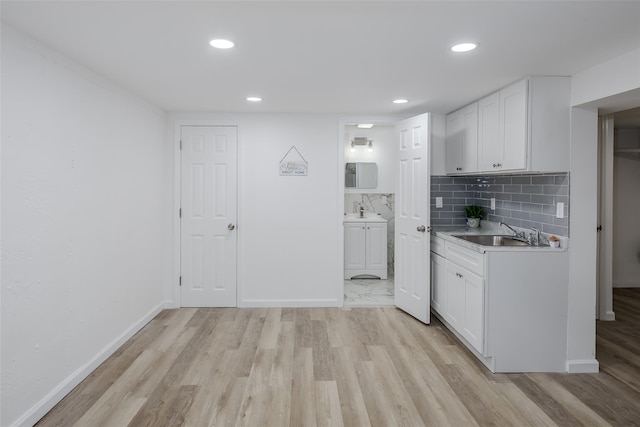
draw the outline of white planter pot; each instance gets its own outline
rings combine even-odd
[[[467,225],[471,228],[478,228],[480,225],[480,218],[467,218]]]

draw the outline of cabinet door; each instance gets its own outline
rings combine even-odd
[[[344,231],[345,235],[344,240],[344,249],[345,263],[344,268],[347,270],[352,270],[356,269],[360,270],[365,268],[365,256],[366,252],[365,237],[366,227],[365,223],[344,223]]]
[[[500,116],[499,120],[500,132],[500,141],[503,154],[501,170],[526,169],[526,159],[528,143],[527,116],[528,110],[527,106],[528,96],[528,80],[523,80],[500,91]]]
[[[463,172],[467,173],[476,172],[478,171],[478,103],[474,103],[462,109],[462,162]]]
[[[462,118],[460,110],[448,115],[446,121],[446,148],[445,169],[447,174],[462,173]]]
[[[447,116],[446,157],[446,172],[449,174],[471,173],[477,171],[478,151],[477,139],[478,111],[478,104],[474,103],[470,105],[450,114]]]
[[[430,271],[431,277],[431,307],[443,316],[445,312],[446,298],[446,260],[441,256],[432,252],[430,257],[431,261],[431,267]]]
[[[366,258],[365,263],[367,269],[387,269],[387,228],[386,224],[380,223],[366,223]]]
[[[478,138],[479,158],[478,165],[480,171],[492,171],[499,170],[502,166],[504,156],[502,144],[500,140],[499,122],[500,110],[500,99],[499,91],[479,101],[478,106]]]
[[[468,271],[461,270],[460,272],[463,277],[465,298],[464,309],[464,324],[462,334],[473,347],[481,353],[483,353],[484,315],[484,283],[483,279]]]
[[[460,272],[460,267],[450,261],[446,261],[445,280],[445,284],[446,288],[445,293],[446,297],[445,302],[445,311],[444,315],[445,319],[453,328],[462,333],[462,329],[464,325],[465,307],[465,285]]]

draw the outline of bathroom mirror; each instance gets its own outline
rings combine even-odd
[[[345,187],[365,189],[373,189],[377,187],[377,164],[370,162],[359,162],[357,163],[346,163],[345,174]]]

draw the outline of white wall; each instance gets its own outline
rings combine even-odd
[[[640,49],[637,49],[572,75],[571,106],[582,105],[593,102],[598,106],[598,102],[604,102],[607,98],[630,92],[634,93],[635,100],[640,94],[636,92],[640,87]],[[626,103],[631,99],[627,97],[620,97],[620,102]],[[639,105],[625,105],[621,110]]]
[[[342,283],[339,266],[341,257],[342,215],[338,194],[338,150],[338,117],[332,115],[278,114],[243,114],[171,113],[168,118],[171,129],[183,122],[238,126],[239,165],[238,188],[238,306],[342,306]],[[295,146],[308,162],[308,175],[303,177],[279,176],[278,164],[290,147]],[[175,146],[175,130],[169,134],[168,146]]]
[[[571,122],[571,201],[570,224],[571,229],[570,262],[569,307],[567,324],[568,338],[568,372],[593,372],[598,370],[598,364],[595,358],[595,312],[597,248],[596,228],[597,224],[597,131],[598,107],[621,107],[616,111],[640,106],[640,48],[586,70],[572,75],[571,100],[572,109]],[[611,301],[599,301],[607,310],[612,306]]]
[[[573,107],[571,114],[571,151],[570,228],[571,240],[569,248],[569,270],[570,280],[568,288],[568,317],[567,321],[568,355],[567,372],[598,372],[598,364],[595,358],[596,254],[597,236],[596,232],[598,203],[597,198],[597,161],[598,157],[597,132],[597,108],[581,108]]]
[[[640,155],[625,156],[621,154],[614,157],[613,179],[614,183],[613,218],[614,223],[613,248],[613,287],[640,287],[640,228],[638,224],[638,212],[640,212],[640,188],[638,184],[640,180]],[[640,129],[621,129],[616,132],[615,148],[640,148]]]
[[[2,38],[2,354],[2,425],[31,425],[114,350],[141,327],[164,306],[163,288],[170,277],[171,249],[171,198],[163,188],[172,181],[164,150],[164,113],[131,96],[92,73],[3,25]]]

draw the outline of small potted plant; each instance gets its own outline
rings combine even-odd
[[[479,227],[481,218],[484,216],[484,210],[482,206],[476,205],[469,205],[465,207],[465,211],[467,219],[467,223],[469,227],[474,228]]]

